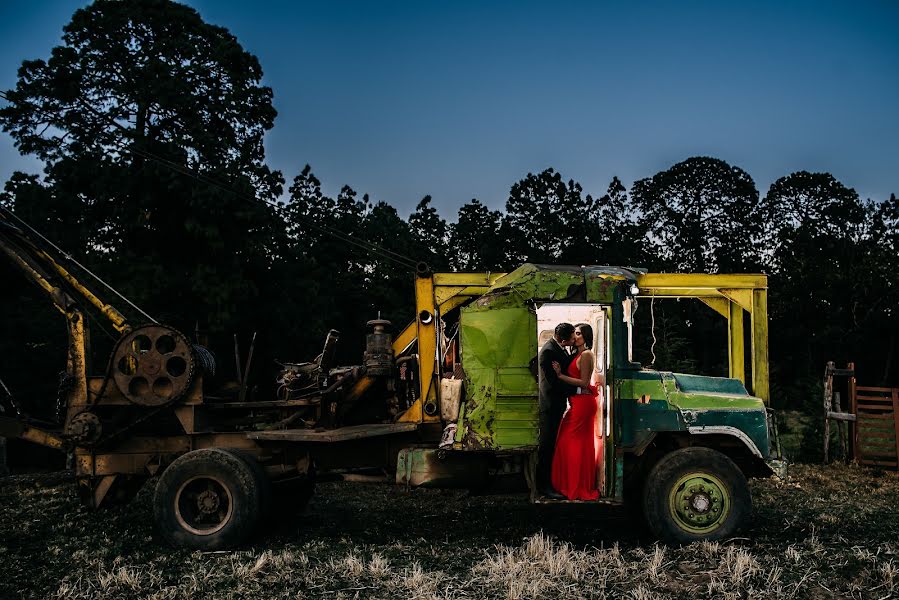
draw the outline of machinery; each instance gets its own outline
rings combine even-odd
[[[69,336],[66,376],[61,389],[66,414],[60,428],[42,426],[23,418],[0,417],[0,436],[17,437],[72,453],[77,486],[85,504],[93,508],[128,499],[150,478],[155,476],[154,514],[163,537],[175,544],[204,549],[226,548],[247,538],[270,509],[272,483],[289,482],[302,491],[298,504],[310,495],[317,475],[377,469],[404,485],[486,486],[503,477],[526,482],[532,502],[554,502],[537,496],[533,485],[538,434],[538,376],[533,366],[539,345],[557,321],[590,322],[596,332],[597,368],[606,380],[599,430],[605,447],[597,473],[601,504],[639,504],[653,532],[673,543],[727,537],[746,519],[752,506],[745,477],[770,475],[782,467],[768,410],[766,279],[763,275],[652,274],[618,267],[554,267],[527,264],[510,273],[433,273],[422,263],[415,276],[416,317],[394,337],[388,321],[373,319],[360,365],[343,367],[332,364],[339,333],[332,330],[314,361],[284,364],[273,399],[261,400],[217,396],[204,389],[204,377],[216,368],[209,352],[170,327],[156,323],[132,323],[79,282],[56,257],[10,220],[0,217],[0,250],[30,279],[40,285],[66,320]],[[639,297],[696,297],[729,320],[730,378],[713,378],[646,370],[632,360],[632,325]],[[102,375],[87,374],[88,338],[83,314],[86,304],[103,314],[121,335]],[[750,346],[750,380],[746,375],[745,346]],[[748,344],[744,336],[746,311],[750,316]]]

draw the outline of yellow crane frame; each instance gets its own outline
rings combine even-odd
[[[638,298],[694,298],[703,302],[728,320],[729,376],[746,384],[745,357],[744,311],[750,315],[751,392],[767,404],[769,400],[769,380],[767,306],[767,276],[759,274],[718,274],[644,273],[637,275]],[[415,279],[416,317],[394,340],[393,349],[397,356],[407,351],[414,342],[418,341],[418,372],[421,389],[420,398],[399,418],[400,422],[439,422],[439,336],[440,316],[472,299],[485,294],[504,273],[433,273],[419,272]]]

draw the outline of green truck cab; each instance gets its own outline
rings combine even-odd
[[[435,302],[432,312],[419,294],[419,317],[436,314],[435,326],[459,331],[456,353],[465,381],[457,406],[443,412],[455,416],[455,435],[441,445],[440,456],[414,483],[444,482],[455,460],[464,455],[488,456],[519,467],[528,480],[532,502],[555,503],[536,494],[534,481],[539,428],[539,374],[535,366],[538,350],[559,322],[587,322],[594,328],[597,373],[605,378],[597,419],[604,446],[596,475],[601,497],[596,503],[639,506],[651,530],[662,539],[677,543],[731,536],[752,512],[747,478],[779,474],[784,471],[768,406],[766,280],[763,275],[650,274],[619,267],[564,267],[527,264],[512,272],[463,282],[458,273],[442,295],[441,275],[418,274],[431,279]],[[696,298],[728,319],[730,378],[709,377],[644,369],[632,359],[634,314],[640,298]],[[397,479],[410,478],[413,458],[408,452],[400,457]],[[417,416],[426,422],[428,413],[428,390],[422,389],[423,409]],[[751,394],[746,387],[746,345],[750,350]],[[452,404],[454,399],[437,395],[437,404]],[[744,312],[750,315],[747,340]]]

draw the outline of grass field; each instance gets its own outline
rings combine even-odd
[[[20,475],[0,480],[0,598],[381,598],[551,598],[560,597],[663,598],[899,598],[899,478],[897,474],[851,467],[793,465],[789,480],[753,480],[754,511],[749,527],[736,539],[677,548],[663,546],[644,536],[620,509],[529,505],[519,496],[474,496],[462,491],[414,490],[379,484],[333,483],[320,485],[310,506],[302,514],[285,514],[250,546],[235,551],[206,553],[172,549],[162,544],[153,529],[148,489],[129,506],[88,514],[79,505],[66,474]]]

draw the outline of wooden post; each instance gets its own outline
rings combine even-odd
[[[843,421],[838,420],[834,423],[837,429],[842,459],[846,462],[848,462],[848,447],[846,437],[846,432]],[[834,408],[834,412],[841,414],[843,413],[841,405],[841,395],[839,391],[835,391],[833,396]]]

